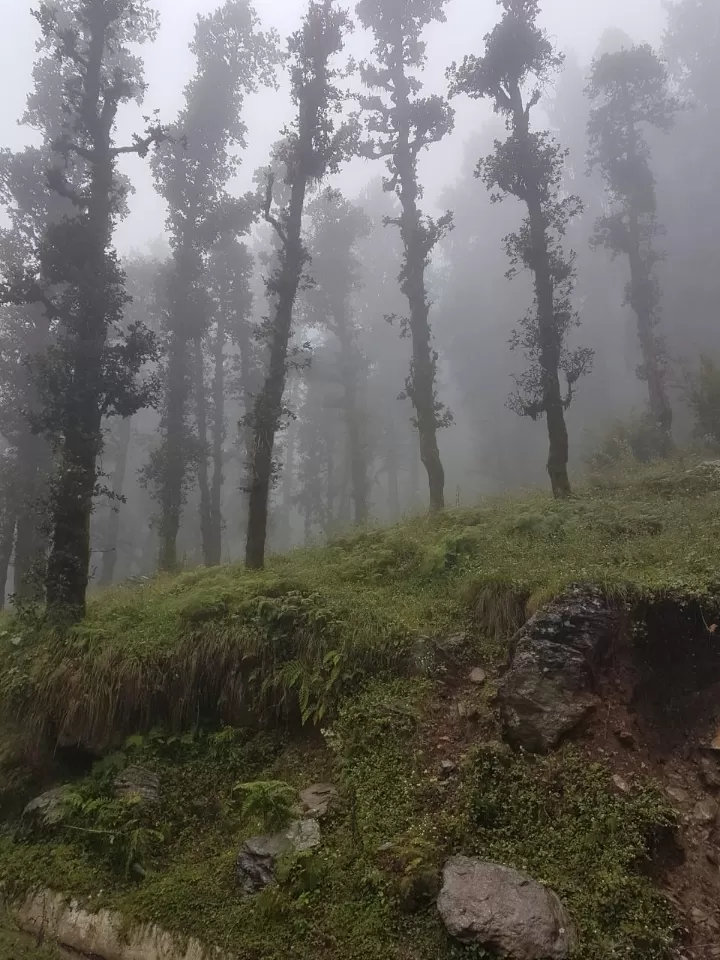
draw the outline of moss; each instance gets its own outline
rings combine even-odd
[[[523,869],[554,887],[570,908],[581,932],[581,960],[628,954],[639,960],[664,957],[674,930],[665,903],[642,871],[655,834],[671,821],[667,805],[654,790],[638,783],[628,795],[614,791],[609,771],[570,751],[539,761],[494,748],[474,752],[451,780],[441,778],[433,750],[437,742],[437,689],[431,680],[376,680],[344,703],[325,740],[287,741],[243,730],[225,729],[177,738],[161,734],[133,738],[121,753],[97,766],[91,776],[73,785],[77,796],[96,801],[109,796],[112,774],[122,763],[139,762],[157,769],[162,786],[160,804],[124,812],[129,822],[163,833],[163,843],[148,850],[144,879],[127,877],[108,845],[72,828],[97,826],[98,804],[75,805],[73,819],[22,839],[7,832],[0,841],[0,880],[11,881],[16,896],[35,885],[49,885],[123,912],[130,924],[149,921],[251,960],[347,960],[446,960],[465,955],[447,938],[432,903],[445,857],[458,852],[486,857]],[[235,859],[242,840],[258,828],[232,793],[235,782],[282,780],[301,788],[319,777],[337,782],[341,796],[322,826],[323,842],[317,850],[284,860],[279,871],[279,885],[251,899],[240,897],[235,877]]]
[[[569,749],[545,759],[513,754],[503,749],[479,749],[468,761],[462,793],[466,819],[460,818],[458,841],[466,851],[521,870],[552,887],[568,906],[581,936],[580,957],[592,960],[621,955],[653,960],[670,955],[676,930],[668,903],[648,877],[647,867],[654,840],[674,824],[675,816],[660,790],[647,783],[635,783],[629,795],[614,789],[609,769]]]
[[[85,621],[65,636],[48,633],[39,621],[4,618],[0,638],[0,714],[20,719],[27,742],[34,746],[61,730],[98,750],[112,749],[127,734],[160,725],[177,732],[191,727],[199,716],[238,725],[250,718],[320,721],[335,711],[339,700],[369,677],[400,673],[418,636],[439,636],[471,623],[489,659],[503,658],[499,646],[530,611],[574,582],[591,582],[618,596],[656,595],[674,591],[700,596],[716,592],[720,550],[720,495],[716,484],[700,483],[690,495],[667,498],[667,487],[687,488],[688,463],[679,463],[675,469],[656,467],[579,490],[577,499],[558,503],[541,494],[491,499],[470,510],[451,510],[439,517],[415,519],[395,528],[354,533],[323,547],[274,558],[264,573],[249,573],[236,566],[204,569],[98,593],[92,598]]]

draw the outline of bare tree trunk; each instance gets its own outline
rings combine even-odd
[[[292,503],[294,488],[294,465],[297,424],[295,419],[291,417],[288,426],[286,441],[286,451],[283,478],[282,503],[282,522],[280,526],[280,539],[283,549],[289,550],[292,544],[292,525],[291,521],[292,511]]]
[[[177,545],[184,495],[184,488],[187,469],[187,454],[185,447],[187,440],[186,409],[189,386],[189,360],[186,340],[180,332],[174,332],[171,338],[168,360],[166,404],[163,420],[164,431],[163,454],[159,484],[160,517],[159,528],[159,550],[158,565],[161,571],[170,572],[178,569]]]
[[[10,564],[13,556],[16,520],[16,511],[12,503],[5,502],[0,519],[0,609],[4,608],[6,600],[7,583]]]
[[[98,585],[105,587],[112,585],[118,557],[118,542],[120,527],[120,503],[110,503],[111,508],[103,542],[103,551],[101,573],[98,579]],[[124,486],[131,435],[131,422],[128,417],[121,421],[117,442],[115,466],[112,479],[112,492],[117,497],[122,497]]]
[[[540,347],[540,362],[543,380],[543,405],[546,417],[549,442],[549,453],[547,467],[553,494],[556,499],[568,498],[572,492],[568,474],[569,444],[559,373],[560,347],[556,324],[552,274],[549,255],[545,221],[540,200],[534,195],[528,200],[531,234],[533,269],[538,312]]]
[[[225,400],[225,357],[224,353],[226,333],[222,311],[219,311],[216,326],[214,349],[213,403],[212,444],[213,475],[210,496],[210,536],[208,556],[209,565],[219,565],[222,560],[222,492],[224,480],[224,456],[223,452],[226,433],[225,414],[224,404]]]
[[[393,416],[388,419],[386,430],[386,466],[388,481],[388,506],[390,522],[397,523],[400,518],[400,502],[396,426]]]
[[[369,516],[368,503],[367,451],[363,435],[362,423],[363,415],[359,408],[357,367],[359,359],[347,317],[336,317],[335,327],[341,349],[340,368],[344,394],[343,405],[347,435],[352,497],[354,510],[354,524],[360,526],[366,524]]]
[[[20,441],[20,478],[21,490],[19,494],[14,563],[14,592],[17,597],[24,600],[41,601],[44,595],[43,580],[45,557],[47,549],[47,503],[49,474],[51,469],[51,451],[44,437],[32,435],[29,431]]]
[[[637,327],[643,361],[643,372],[648,385],[650,414],[654,423],[665,438],[663,456],[669,456],[672,451],[672,431],[673,413],[666,387],[661,358],[655,331],[655,295],[653,289],[653,282],[648,265],[644,260],[641,252],[640,231],[638,214],[633,210],[630,214],[630,241],[629,258],[631,279],[630,288],[630,301],[637,318]]]
[[[214,562],[212,517],[208,461],[209,451],[207,421],[207,400],[205,387],[203,342],[201,337],[197,337],[194,342],[194,382],[196,417],[199,450],[198,471],[198,482],[200,497],[200,526],[203,562],[205,566],[213,566]]]
[[[282,403],[287,377],[287,356],[291,333],[293,309],[305,258],[301,237],[302,217],[305,199],[306,181],[299,176],[292,186],[282,263],[277,281],[274,316],[270,335],[268,372],[263,387],[255,400],[252,418],[253,440],[250,462],[248,520],[246,548],[246,564],[249,569],[260,569],[264,568],[268,521],[269,500],[273,469],[273,448],[283,411]]]

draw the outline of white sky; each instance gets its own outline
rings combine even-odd
[[[162,121],[172,121],[182,103],[182,90],[193,69],[193,59],[187,50],[197,13],[212,11],[222,0],[155,0],[161,17],[161,30],[156,44],[143,50],[149,89],[143,110],[128,109],[121,122],[121,134],[128,137],[133,130],[142,130],[141,113],[159,107]],[[575,49],[583,60],[589,60],[604,29],[612,25],[627,31],[636,41],[657,44],[663,29],[662,0],[543,0],[543,22],[562,50]],[[37,25],[30,15],[31,0],[0,0],[2,23],[0,41],[0,147],[20,148],[32,140],[32,132],[17,125],[30,85]],[[481,39],[499,16],[495,0],[450,0],[447,9],[448,23],[434,26],[428,35],[430,60],[426,81],[428,92],[444,92],[444,68],[467,53],[479,52]],[[120,252],[143,247],[161,233],[165,209],[153,190],[146,160],[128,159],[124,167],[137,189],[131,200],[131,216],[118,228],[117,241]],[[253,170],[267,161],[268,150],[291,113],[286,92],[264,92],[250,101],[245,109],[249,132],[241,189],[249,189]],[[474,126],[482,122],[486,107],[473,102],[457,102],[458,114],[455,134],[427,154],[422,172],[429,203],[455,177],[461,161],[463,141]],[[297,27],[307,0],[253,0],[257,11],[265,25],[275,27],[285,36]],[[366,180],[380,172],[379,166],[358,160],[342,175],[342,184],[350,195],[358,191]],[[368,48],[368,39],[360,33],[352,38],[350,50],[361,57]]]

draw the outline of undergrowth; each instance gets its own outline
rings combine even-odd
[[[471,956],[448,939],[434,907],[443,861],[452,853],[476,854],[524,870],[553,886],[568,905],[580,932],[580,960],[604,960],[619,956],[656,960],[665,956],[673,935],[672,920],[662,899],[642,871],[654,837],[672,821],[665,801],[648,786],[636,784],[628,794],[618,794],[605,767],[588,764],[570,750],[538,761],[491,747],[473,752],[450,779],[439,772],[435,755],[437,689],[434,680],[375,681],[343,704],[322,741],[286,741],[234,727],[175,738],[160,734],[133,738],[122,751],[98,764],[89,776],[70,785],[74,799],[55,822],[5,830],[0,836],[0,880],[11,895],[20,897],[33,886],[50,886],[81,897],[93,908],[120,909],[129,924],[151,922],[248,960],[436,960]],[[235,877],[235,861],[242,840],[263,827],[267,804],[243,802],[254,782],[257,797],[280,796],[284,816],[290,794],[318,779],[337,783],[340,797],[322,823],[322,846],[281,861],[277,885],[249,898],[241,897]],[[157,772],[161,787],[158,803],[119,805],[111,786],[120,768],[139,763]],[[160,837],[143,852],[141,873],[129,871],[106,834],[108,805],[115,809],[114,831],[131,833],[140,827]]]
[[[174,732],[188,730],[201,719],[240,725],[303,721],[319,723],[334,712],[340,700],[371,676],[402,675],[418,637],[441,638],[469,627],[485,657],[502,659],[507,639],[533,610],[574,582],[590,582],[621,598],[674,593],[702,597],[717,590],[720,559],[720,483],[715,467],[654,465],[639,473],[606,472],[595,477],[573,500],[557,503],[541,494],[489,500],[472,509],[451,510],[439,517],[415,519],[395,528],[352,533],[324,547],[272,558],[266,573],[249,573],[236,566],[204,569],[98,593],[91,600],[85,621],[64,635],[52,634],[36,617],[6,617],[0,624],[0,714],[19,724],[26,750],[76,740],[97,753],[116,748],[128,734],[158,726]]]

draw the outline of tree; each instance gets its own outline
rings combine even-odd
[[[531,130],[531,113],[540,101],[543,85],[563,62],[544,30],[538,26],[539,0],[498,0],[504,11],[500,21],[485,39],[486,48],[484,57],[469,56],[454,73],[453,91],[491,99],[496,112],[505,118],[509,134],[505,142],[496,141],[494,153],[479,163],[477,174],[494,193],[493,200],[514,196],[527,207],[528,214],[519,231],[506,236],[505,243],[511,266],[508,276],[513,277],[521,266],[533,272],[535,303],[511,338],[511,346],[524,351],[531,363],[527,371],[517,379],[517,390],[510,399],[511,408],[524,417],[546,417],[550,449],[547,466],[555,498],[567,497],[572,493],[567,471],[569,448],[565,412],[572,401],[578,379],[588,371],[593,357],[589,349],[568,350],[567,336],[580,321],[572,306],[575,254],[565,255],[561,243],[570,220],[584,209],[580,198],[562,194],[563,173],[568,154],[548,132]],[[560,374],[564,375],[568,389],[563,393]]]
[[[657,334],[659,319],[660,291],[655,269],[660,257],[653,241],[662,231],[658,222],[655,181],[650,165],[650,149],[643,130],[649,126],[665,131],[671,130],[679,102],[668,94],[666,69],[651,48],[645,45],[606,54],[594,61],[587,93],[593,105],[588,126],[591,166],[599,169],[606,183],[611,210],[597,221],[592,245],[605,247],[615,256],[626,255],[630,268],[630,280],[626,290],[626,300],[636,315],[643,363],[637,374],[648,383],[650,416],[664,438],[663,451],[666,455],[671,447],[672,411],[666,384],[667,361],[663,341]]]
[[[309,248],[312,260],[312,276],[316,285],[311,293],[311,301],[318,317],[335,337],[339,343],[338,375],[343,391],[342,406],[347,438],[347,458],[350,467],[352,498],[354,506],[354,524],[361,525],[367,523],[369,514],[368,497],[368,455],[365,434],[365,413],[361,404],[362,379],[365,362],[359,347],[356,327],[353,321],[351,296],[360,285],[360,264],[356,252],[357,242],[370,233],[370,223],[361,209],[345,200],[337,191],[328,190],[315,200],[309,209],[312,220]]]
[[[438,96],[420,97],[422,85],[414,74],[425,66],[427,46],[421,38],[424,28],[433,22],[445,22],[445,0],[361,0],[356,9],[360,22],[375,35],[374,62],[361,65],[362,81],[372,93],[359,101],[369,116],[367,125],[370,136],[362,149],[364,155],[373,158],[385,158],[389,176],[384,181],[384,189],[397,194],[401,205],[400,215],[385,222],[399,227],[404,247],[404,260],[398,280],[409,304],[410,318],[399,318],[401,335],[411,334],[413,353],[405,390],[414,405],[422,460],[428,475],[431,511],[438,511],[444,508],[444,473],[437,442],[437,429],[451,423],[451,415],[438,400],[436,391],[437,353],[432,349],[429,301],[425,276],[432,252],[438,242],[452,227],[452,214],[448,213],[436,220],[422,214],[419,206],[423,193],[418,177],[418,159],[421,152],[453,130],[454,113],[444,99]]]
[[[47,177],[53,193],[70,201],[74,214],[47,224],[40,246],[42,289],[34,278],[14,277],[5,297],[42,302],[56,330],[53,342],[35,363],[39,404],[34,426],[51,440],[57,466],[50,493],[51,533],[46,578],[47,609],[52,617],[75,619],[83,616],[90,563],[90,520],[98,479],[97,462],[102,446],[102,418],[107,415],[128,416],[151,399],[151,387],[137,376],[154,349],[153,337],[140,324],[124,331],[121,312],[126,299],[122,272],[111,243],[114,225],[123,212],[127,185],[115,175],[118,155],[132,153],[142,156],[165,134],[153,126],[127,146],[117,146],[113,140],[118,110],[125,102],[141,99],[144,91],[140,62],[128,46],[153,38],[156,18],[143,0],[79,0],[64,4],[42,2],[35,15],[41,28],[40,59],[35,69],[36,91],[30,95],[25,120],[44,134],[56,160]],[[58,76],[52,99],[47,97],[47,73]]]
[[[256,397],[250,418],[253,440],[248,480],[249,492],[246,564],[251,570],[264,567],[270,490],[273,477],[273,445],[284,414],[283,401],[287,375],[295,299],[309,258],[302,236],[302,222],[308,188],[322,180],[327,173],[335,172],[352,147],[354,132],[352,125],[336,125],[334,117],[342,107],[343,96],[336,83],[344,75],[331,61],[343,49],[345,36],[352,27],[347,13],[338,9],[333,0],[312,0],[301,27],[290,39],[292,98],[298,112],[293,126],[285,132],[285,139],[275,159],[285,166],[285,183],[290,193],[289,201],[278,213],[273,212],[273,175],[268,171],[264,215],[280,240],[276,266],[266,282],[272,312],[258,331],[268,347],[268,364],[264,384]]]
[[[198,17],[191,49],[197,60],[197,72],[185,90],[185,105],[172,130],[173,137],[155,155],[153,170],[157,188],[168,204],[173,259],[168,278],[167,354],[161,448],[156,451],[151,468],[160,504],[160,568],[170,570],[177,566],[177,538],[188,484],[196,470],[200,489],[200,523],[204,562],[209,566],[221,562],[221,520],[217,508],[217,488],[222,486],[222,444],[218,452],[216,428],[213,443],[215,475],[211,484],[208,467],[209,446],[208,423],[210,414],[206,388],[204,347],[213,318],[213,306],[208,289],[208,265],[214,247],[248,231],[257,211],[252,199],[232,199],[226,189],[241,163],[235,148],[245,148],[246,127],[240,115],[247,95],[263,85],[273,85],[277,60],[275,36],[258,30],[258,18],[247,0],[228,0],[214,14]],[[194,398],[195,428],[191,424],[190,400]],[[220,356],[225,348],[221,329]]]

